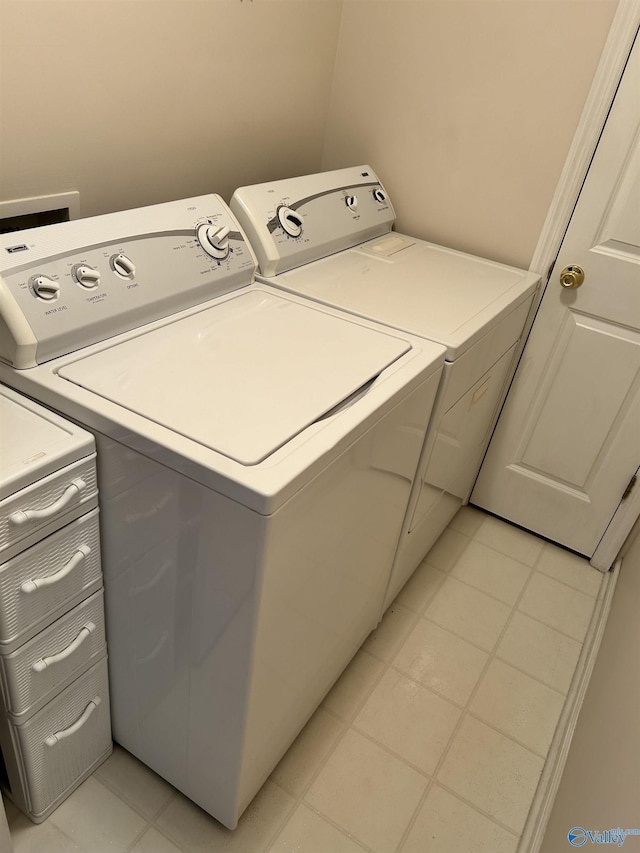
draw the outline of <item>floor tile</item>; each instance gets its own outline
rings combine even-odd
[[[448,572],[468,545],[470,541],[469,537],[453,529],[447,528],[442,534],[427,554],[424,560],[431,565],[443,571]]]
[[[476,647],[425,619],[420,619],[394,659],[393,665],[410,678],[435,691],[460,706],[465,706],[488,660],[488,655]]]
[[[155,822],[156,827],[189,853],[260,853],[267,848],[293,809],[296,800],[269,779],[241,817],[237,828],[233,831],[227,829],[184,796],[178,794]]]
[[[390,853],[395,850],[428,784],[426,778],[386,751],[355,731],[349,731],[336,748],[305,796],[306,802],[351,834],[358,840],[379,853]]]
[[[398,603],[392,603],[377,628],[369,635],[362,648],[379,659],[388,663],[392,658],[415,622],[417,617],[415,613]]]
[[[518,834],[522,831],[544,762],[541,758],[479,721],[467,716],[460,727],[437,775],[437,781],[455,793]]]
[[[581,644],[550,627],[517,611],[513,616],[496,650],[496,656],[561,692],[567,694],[581,651]]]
[[[16,807],[14,803],[5,796],[0,793],[5,810],[8,824],[11,828],[12,823],[19,820],[23,816],[21,811]]]
[[[269,853],[360,853],[367,849],[342,832],[307,806],[302,803],[296,809],[291,817],[287,822],[284,829],[269,848]]]
[[[354,721],[354,726],[426,774],[433,774],[461,715],[460,709],[394,670],[389,670],[383,677]]]
[[[492,651],[511,613],[511,609],[503,603],[463,583],[452,577],[448,577],[425,612],[425,617],[446,629],[458,634],[486,651]]]
[[[446,577],[446,573],[432,566],[425,559],[417,568],[414,573],[396,597],[396,602],[418,614],[422,614],[435,595],[438,589]]]
[[[544,548],[536,569],[582,592],[595,598],[598,594],[604,574],[591,566],[586,559],[549,543],[545,543]]]
[[[72,840],[48,820],[39,825],[35,825],[25,816],[21,814],[11,822],[10,831],[13,848],[13,853],[89,853],[94,848],[88,847],[81,847],[77,842]],[[120,850],[126,850],[123,846]]]
[[[538,754],[545,759],[564,703],[564,696],[516,669],[498,660],[492,660],[480,683],[470,706],[470,712]]]
[[[492,820],[438,786],[434,785],[430,790],[419,812],[414,824],[401,849],[401,853],[515,853],[518,843],[518,836],[504,829]]]
[[[271,779],[296,796],[300,796],[304,791],[326,757],[334,746],[346,726],[321,708],[315,713],[272,773]]]
[[[594,599],[555,580],[536,571],[533,575],[518,605],[520,611],[552,627],[582,643],[586,633],[595,604]]]
[[[451,571],[452,576],[487,593],[511,606],[516,602],[530,575],[532,569],[515,559],[476,541],[472,541],[460,557]]]
[[[115,744],[113,753],[106,762],[99,767],[95,774],[97,778],[151,821],[175,794],[175,789],[124,749]]]
[[[478,529],[486,517],[486,513],[470,505],[467,505],[460,508],[449,524],[449,528],[453,529],[472,537]]]
[[[386,668],[385,664],[364,650],[360,649],[323,701],[323,707],[344,720],[350,721],[360,708]]]
[[[490,547],[531,567],[535,564],[542,551],[544,544],[543,540],[515,526],[491,516],[486,515],[474,536],[474,540]]]
[[[130,853],[183,853],[181,849],[160,832],[151,826],[146,831],[141,838],[130,851]]]
[[[93,776],[90,776],[47,820],[75,841],[81,849],[97,853],[123,853],[147,825],[147,821],[143,818]]]

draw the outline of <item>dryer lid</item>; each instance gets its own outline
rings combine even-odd
[[[329,412],[412,348],[410,343],[395,334],[372,329],[356,318],[334,316],[318,305],[304,304],[264,290],[254,290],[108,347],[59,369],[59,375],[91,392],[245,465],[258,464],[319,418]]]
[[[337,308],[436,342],[447,347],[447,361],[454,361],[518,304],[533,293],[539,281],[539,275],[392,232],[388,235],[282,274],[269,281],[286,290]]]

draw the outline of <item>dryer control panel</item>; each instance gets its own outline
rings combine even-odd
[[[0,358],[18,368],[27,368],[173,314],[252,283],[256,265],[255,258],[235,218],[219,195],[210,195],[1,235],[0,238]]]
[[[367,241],[390,231],[395,220],[395,213],[386,191],[371,168],[367,165],[240,188],[232,196],[231,208],[248,237],[258,258],[259,272],[265,276],[273,276]]]

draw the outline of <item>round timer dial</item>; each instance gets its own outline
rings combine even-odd
[[[303,229],[303,221],[300,215],[286,205],[279,208],[277,213],[279,222],[285,233],[292,237],[297,237],[301,236]]]
[[[203,249],[210,257],[221,260],[228,256],[230,249],[228,236],[229,234],[229,227],[204,223],[197,228],[196,234],[198,241]]]

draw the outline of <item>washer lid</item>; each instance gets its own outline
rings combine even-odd
[[[319,305],[301,305],[283,295],[254,290],[105,349],[61,368],[58,375],[142,416],[245,465],[256,465],[317,419],[326,414],[412,348],[406,340],[368,328],[355,318],[341,318],[325,312]]]

